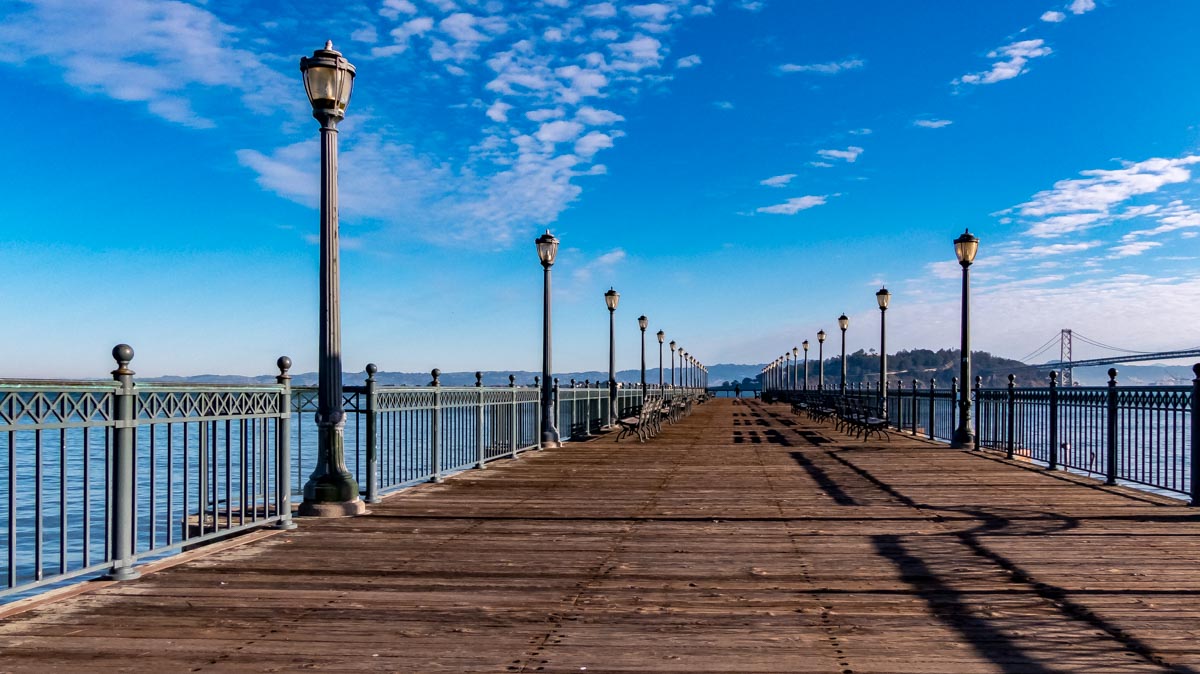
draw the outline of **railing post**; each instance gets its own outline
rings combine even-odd
[[[1193,365],[1194,379],[1190,403],[1191,417],[1190,441],[1191,495],[1190,506],[1200,506],[1200,438],[1200,398],[1200,363]]]
[[[555,427],[560,428],[562,424],[560,404],[560,387],[559,378],[555,377],[553,380],[552,393],[552,400],[553,418],[555,422]]]
[[[1117,475],[1118,415],[1117,376],[1118,372],[1116,368],[1111,368],[1107,371],[1110,378],[1108,383],[1107,398],[1107,431],[1106,435],[1107,457],[1106,485],[1116,485]]]
[[[378,428],[377,381],[374,377],[378,370],[376,364],[368,363],[365,369],[368,376],[365,382],[366,394],[366,469],[367,473],[366,486],[366,503],[374,504],[379,502],[378,486],[378,447],[379,443]]]
[[[279,399],[279,417],[276,430],[276,484],[277,488],[276,501],[277,513],[279,519],[274,528],[281,530],[295,529],[297,525],[292,521],[291,496],[291,444],[291,392],[289,371],[292,365],[290,357],[282,356],[277,361],[277,366],[280,371],[276,382],[283,387]]]
[[[954,432],[957,427],[957,410],[959,407],[959,386],[957,377],[952,377],[950,390],[951,394],[951,437],[953,439]]]
[[[485,402],[486,394],[482,387],[482,373],[478,371],[475,374],[476,379],[475,386],[478,390],[478,401],[476,413],[477,469],[486,469],[486,461],[484,439],[484,432]]]
[[[917,420],[918,414],[918,390],[919,382],[915,377],[912,382],[910,417],[911,434],[915,437],[917,433],[918,424]]]
[[[517,439],[518,435],[517,424],[518,420],[517,407],[517,392],[515,386],[515,375],[509,375],[509,385],[511,392],[511,422],[510,435],[512,458],[518,458]]]
[[[931,378],[929,388],[928,428],[927,431],[928,439],[933,440],[935,437],[935,395],[936,383],[934,378]]]
[[[1006,457],[1011,460],[1015,457],[1015,403],[1016,399],[1015,392],[1015,375],[1010,373],[1008,376],[1008,388],[1006,422]]]
[[[975,378],[974,395],[974,406],[976,410],[974,421],[975,449],[979,449],[981,436],[982,418],[983,414],[981,404],[981,397],[982,377],[977,375]]]
[[[430,448],[431,482],[441,483],[443,479],[441,474],[440,419],[441,402],[440,385],[440,370],[436,368],[431,371],[432,377],[431,387],[433,388],[433,404],[430,414]]]
[[[133,569],[134,459],[134,433],[136,418],[136,393],[133,378],[134,372],[128,368],[135,352],[129,345],[121,344],[113,348],[112,354],[119,367],[111,373],[120,386],[115,392],[114,405],[112,491],[112,500],[110,554],[112,565],[105,578],[112,580],[129,580],[139,577],[140,573]]]
[[[1059,460],[1058,451],[1059,447],[1058,440],[1058,386],[1057,381],[1058,373],[1052,370],[1049,374],[1049,435],[1048,470],[1057,470]]]

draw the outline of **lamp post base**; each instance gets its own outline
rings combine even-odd
[[[956,430],[951,441],[950,447],[955,449],[972,450],[976,448],[975,438],[970,431],[965,431],[961,428]]]
[[[560,448],[562,444],[560,436],[556,430],[542,433],[539,445],[539,449]]]
[[[332,518],[357,516],[367,513],[366,507],[362,499],[355,499],[351,501],[335,502],[315,502],[305,501],[299,507],[297,515],[307,517]]]

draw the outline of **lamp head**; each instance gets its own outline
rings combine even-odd
[[[314,117],[321,121],[343,119],[352,91],[355,68],[338,51],[334,50],[331,41],[327,41],[324,49],[315,50],[312,57],[301,57],[300,67],[307,95],[313,110]]]
[[[888,307],[891,294],[884,286],[876,294],[876,296],[879,308],[885,312]]]
[[[604,295],[606,304],[610,312],[615,310],[618,305],[620,294],[611,287]]]
[[[548,269],[555,263],[559,242],[557,238],[553,236],[548,229],[545,234],[536,239],[537,252],[540,260],[543,266]]]
[[[956,255],[960,264],[965,268],[972,264],[978,250],[979,240],[968,231],[964,231],[964,233],[954,241]]]

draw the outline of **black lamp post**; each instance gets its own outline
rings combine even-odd
[[[664,383],[663,368],[663,347],[665,336],[665,331],[659,330],[656,335],[660,346],[659,349],[659,390],[661,395]]]
[[[606,305],[610,313],[610,338],[609,361],[609,380],[608,384],[609,394],[608,426],[615,425],[616,413],[615,407],[617,402],[617,387],[615,377],[615,313],[619,300],[619,293],[611,288],[604,294]]]
[[[808,354],[810,342],[807,340],[802,341],[802,346],[804,353],[804,377],[803,382],[805,391],[809,390],[808,373]]]
[[[551,299],[551,268],[555,262],[559,240],[548,231],[535,241],[539,258],[544,269],[544,292],[543,351],[541,385],[542,426],[541,439],[543,447],[557,447],[561,445],[560,436],[555,423],[553,409],[553,387],[551,377],[552,362]]]
[[[793,347],[792,352],[793,366],[792,379],[790,383],[790,388],[793,390],[797,390],[799,383],[799,351],[798,347]]]
[[[343,118],[352,91],[355,68],[327,42],[324,49],[314,51],[313,57],[301,57],[300,67],[307,95],[320,126],[321,149],[320,210],[320,281],[318,403],[315,419],[318,430],[317,465],[304,486],[304,499],[298,512],[302,515],[328,517],[356,515],[365,512],[357,484],[345,465],[344,450],[345,415],[342,404],[340,318],[340,299],[338,245],[337,125]]]
[[[844,313],[838,317],[838,323],[841,333],[841,376],[840,391],[843,397],[846,393],[847,368],[846,357],[846,332],[848,327],[849,321],[848,317]]]
[[[676,342],[673,339],[669,344],[671,352],[671,384],[673,390],[676,385],[675,362],[675,358],[677,346]]]
[[[826,337],[826,333],[822,330],[820,330],[817,335],[819,344],[819,375],[818,390],[824,391],[824,372],[823,349],[823,343]]]
[[[959,426],[955,431],[951,444],[951,448],[974,449],[975,441],[971,427],[971,357],[970,353],[969,290],[969,268],[975,258],[980,240],[966,231],[954,241],[956,255],[963,270],[961,304],[961,375],[959,391]]]
[[[643,315],[638,317],[638,322],[641,333],[641,389],[644,400],[646,393],[646,377],[645,354],[645,344],[646,332],[648,325],[648,321],[647,316]]]
[[[890,292],[883,286],[876,294],[877,302],[881,312],[880,381],[880,389],[881,411],[883,417],[887,419],[887,358],[886,335],[886,312],[890,299]]]

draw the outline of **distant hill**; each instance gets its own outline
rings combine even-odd
[[[940,387],[948,387],[951,379],[959,374],[959,349],[928,350],[917,349],[889,354],[888,367],[890,380],[902,379],[909,386],[914,378],[926,387],[932,377]],[[1047,373],[1037,371],[1018,361],[994,356],[986,352],[973,352],[973,376],[983,376],[985,387],[1006,387],[1008,373],[1016,374],[1018,386],[1044,386],[1047,381]],[[1189,365],[1167,366],[1154,365],[1118,366],[1120,383],[1128,385],[1189,385],[1194,376]],[[860,350],[847,356],[848,383],[878,382],[879,357],[876,352]],[[236,384],[274,383],[274,375],[247,376],[233,375],[198,375],[189,377],[169,376],[140,380],[168,383],[213,383]],[[725,363],[709,366],[709,382],[714,385],[757,378],[765,364],[738,364]],[[518,386],[532,386],[534,377],[541,373],[529,371],[483,371],[483,383],[488,386],[508,386],[510,373]],[[431,380],[430,373],[380,372],[375,377],[381,385],[400,386],[427,386]],[[1074,373],[1077,384],[1093,386],[1102,385],[1108,381],[1107,367],[1077,368]],[[567,386],[572,378],[579,383],[605,381],[608,373],[599,371],[557,373],[561,386]],[[474,386],[475,372],[446,372],[441,375],[442,384],[448,386]],[[826,386],[836,386],[840,380],[840,357],[825,359]],[[317,372],[292,374],[294,386],[316,386]],[[640,379],[638,370],[622,370],[617,373],[618,381],[636,383]],[[343,374],[343,383],[349,385],[363,384],[366,375],[362,372]],[[815,388],[819,366],[814,358],[809,361],[809,382]],[[656,384],[658,380],[657,367],[647,368],[647,383]],[[664,380],[670,384],[670,367],[665,367]]]

